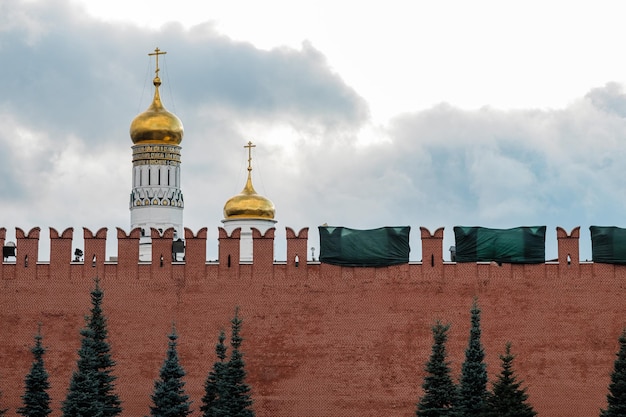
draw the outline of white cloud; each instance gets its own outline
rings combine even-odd
[[[131,142],[127,131],[132,118],[147,107],[151,94],[152,69],[147,53],[157,46],[168,51],[162,66],[164,104],[181,118],[185,126],[182,154],[182,188],[185,195],[185,225],[194,230],[209,227],[209,258],[217,256],[217,232],[224,202],[244,186],[246,153],[242,147],[249,140],[255,141],[253,180],[258,191],[273,200],[278,210],[277,259],[284,258],[284,227],[310,227],[311,246],[318,247],[316,226],[325,223],[360,228],[400,225],[413,226],[411,259],[420,259],[419,227],[446,227],[444,248],[453,245],[453,225],[512,227],[523,225],[548,225],[548,258],[557,250],[553,229],[598,224],[625,226],[621,214],[625,208],[626,98],[619,84],[602,82],[589,89],[567,94],[580,97],[559,108],[502,109],[494,105],[464,108],[456,104],[439,103],[420,108],[422,88],[439,90],[442,97],[467,81],[466,76],[478,77],[476,83],[463,88],[481,104],[491,101],[483,78],[507,67],[480,68],[481,49],[467,66],[448,67],[430,62],[402,66],[380,49],[371,49],[368,62],[384,75],[375,76],[360,62],[362,73],[342,72],[349,53],[339,61],[316,42],[262,49],[219,33],[215,22],[191,28],[173,23],[157,29],[92,20],[66,2],[56,0],[57,12],[49,16],[47,2],[8,2],[15,15],[27,15],[33,31],[6,25],[0,35],[0,91],[0,143],[6,151],[1,156],[0,210],[6,223],[0,227],[74,227],[78,239],[82,225],[94,230],[106,225],[113,240],[115,225],[127,229],[131,168]],[[402,105],[386,107],[394,117],[387,123],[374,114],[382,104],[372,98],[386,92]],[[488,28],[481,28],[455,47],[453,35],[441,41],[455,50],[475,39],[490,40]],[[498,79],[499,94],[515,95],[519,78]],[[411,72],[419,84],[405,84],[405,95],[394,95],[400,87],[392,79]],[[444,58],[453,50],[438,49],[424,38],[419,46]],[[504,56],[517,56],[518,62],[533,58],[528,51],[496,50]],[[400,34],[404,25],[429,16],[404,17],[389,31]],[[392,45],[412,54],[408,37]],[[384,14],[378,22],[357,22],[357,26],[388,25]],[[46,36],[29,35],[45,22]],[[518,45],[524,45],[522,33],[509,34]],[[377,40],[374,33],[360,47],[367,49]],[[345,41],[348,46],[357,42],[357,31]],[[581,251],[591,251],[583,236]],[[458,55],[455,60],[469,60],[472,55]],[[532,43],[540,42],[537,34],[530,34]],[[336,16],[328,24],[339,25]]]

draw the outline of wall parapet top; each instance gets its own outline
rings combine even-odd
[[[50,259],[55,259],[55,265],[67,262],[68,266],[73,260],[66,246],[73,245],[90,250],[85,255],[85,259],[95,256],[99,262],[105,262],[108,234],[108,229],[103,227],[94,232],[83,226],[83,243],[78,236],[74,236],[72,226],[60,232],[55,227],[49,227],[50,239]],[[437,228],[432,234],[426,227],[419,227],[422,244],[422,260],[431,266],[447,264],[443,259],[443,249],[444,227]],[[208,228],[204,227],[195,232],[188,228],[184,228],[185,246],[185,262],[197,265],[207,265],[206,245]],[[557,242],[559,254],[558,263],[579,264],[579,250],[580,226],[572,228],[569,233],[561,227],[556,227]],[[299,230],[285,226],[288,265],[295,266],[296,257],[306,264],[311,264],[306,259],[309,227],[304,227]],[[41,228],[35,226],[27,232],[16,226],[17,250],[23,260],[27,257],[31,264],[38,262],[39,244]],[[126,264],[134,263],[133,256],[140,244],[141,228],[134,228],[129,231],[116,226],[116,237],[118,244],[118,256]],[[158,244],[163,252],[170,243],[166,240],[174,241],[174,228],[169,228],[161,233],[152,227],[150,234],[153,244]],[[217,227],[218,235],[218,247],[227,244],[232,245],[237,240],[241,239],[242,228],[236,228],[229,233],[224,227]],[[276,228],[272,227],[263,232],[252,227],[252,238],[260,242],[274,240]],[[235,245],[223,256],[230,257],[232,262],[239,261],[239,254],[234,254]],[[0,243],[4,244],[7,228],[0,227]],[[264,262],[275,259],[273,255],[257,253],[257,255],[269,257]],[[271,247],[264,243],[258,250],[269,251]]]

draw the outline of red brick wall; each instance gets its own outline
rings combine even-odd
[[[104,265],[106,254],[106,246],[107,228],[101,228],[94,235],[88,228],[83,228],[84,244],[84,253],[83,278],[92,278],[96,276],[100,277],[104,275]]]
[[[50,278],[55,279],[61,279],[70,276],[70,269],[72,257],[72,248],[73,228],[67,228],[61,235],[55,228],[50,228]]]
[[[292,228],[288,227],[286,228],[287,250],[287,269],[291,278],[294,279],[302,279],[306,277],[307,269],[307,259],[308,249],[307,245],[308,241],[308,228],[302,228],[297,235]],[[296,266],[296,256],[298,261]]]
[[[119,263],[103,265],[100,283],[105,292],[104,305],[116,367],[117,391],[122,399],[126,417],[149,414],[150,396],[167,348],[167,337],[174,320],[178,331],[181,362],[187,372],[186,389],[198,417],[204,380],[214,361],[214,348],[220,328],[228,329],[236,305],[243,319],[243,348],[258,417],[296,417],[408,416],[414,413],[432,343],[430,327],[437,318],[452,324],[448,349],[455,376],[460,370],[469,331],[469,309],[475,295],[482,309],[483,339],[491,378],[499,369],[498,357],[507,341],[512,341],[518,375],[525,380],[533,404],[541,416],[572,417],[596,415],[604,404],[619,334],[626,323],[626,267],[574,262],[578,236],[558,231],[559,259],[564,251],[571,254],[570,266],[560,262],[536,265],[456,264],[441,261],[443,229],[432,234],[422,229],[424,262],[383,268],[346,268],[310,262],[305,268],[267,262],[267,255],[251,265],[238,265],[239,241],[236,231],[230,238],[220,229],[220,265],[199,261],[205,236],[201,229],[196,239],[187,235],[186,263],[173,263],[164,252],[164,266],[160,267],[160,250],[171,249],[171,236],[152,236],[159,258],[156,263],[138,265],[138,232],[127,236],[118,229]],[[0,265],[0,387],[2,403],[14,417],[31,360],[29,349],[41,321],[55,417],[60,415],[59,409],[76,361],[80,330],[90,309],[89,293],[95,282],[83,272],[88,266],[74,263],[39,265],[35,262],[39,228],[26,234],[18,232],[18,262]],[[268,234],[256,237],[261,245],[271,242]],[[20,261],[27,251],[30,255],[28,268]],[[224,259],[231,254],[230,269]],[[306,242],[291,242],[306,248]],[[434,266],[426,257],[435,256]]]
[[[240,242],[241,228],[237,228],[233,230],[230,237],[225,229],[220,227],[218,229],[219,235],[218,239],[219,245],[218,255],[219,259],[219,272],[220,278],[238,278],[239,273],[240,247]]]
[[[22,267],[17,269],[15,277],[22,279],[34,279],[37,275],[37,266],[40,229],[39,227],[35,227],[26,234],[22,229],[16,228],[17,251],[16,264]],[[50,257],[54,256],[52,253]]]
[[[273,277],[273,273],[274,253],[273,248],[274,242],[275,228],[269,228],[263,236],[257,228],[252,228],[253,244],[253,272],[255,280],[271,281]]]
[[[118,252],[117,274],[120,278],[125,279],[138,276],[138,265],[137,261],[139,258],[139,243],[141,231],[140,228],[135,228],[127,235],[125,231],[118,227],[117,230]]]
[[[203,280],[206,276],[206,261],[205,263],[206,252],[207,228],[206,227],[199,230],[195,237],[191,230],[185,227],[185,238],[186,242],[185,255],[185,276],[187,280]]]
[[[2,227],[0,227],[0,246],[4,247],[6,238],[6,228]],[[4,271],[3,267],[4,257],[2,259],[2,263],[0,263],[0,280],[4,279]]]

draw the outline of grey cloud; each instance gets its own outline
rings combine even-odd
[[[0,20],[8,8],[28,24],[0,24],[0,123],[0,145],[7,151],[0,154],[2,215],[12,223],[0,227],[68,226],[97,228],[119,226],[127,228],[131,167],[129,125],[133,117],[148,106],[152,89],[147,52],[157,46],[169,52],[163,62],[163,96],[166,107],[180,116],[184,124],[182,188],[185,194],[185,224],[194,230],[209,226],[209,252],[216,250],[216,231],[224,202],[243,187],[244,142],[255,139],[255,126],[264,129],[286,125],[293,129],[287,143],[260,144],[255,153],[255,187],[276,203],[278,223],[277,244],[285,227],[311,227],[311,246],[317,247],[315,226],[325,223],[361,228],[408,224],[412,226],[412,259],[420,259],[419,227],[446,227],[444,249],[453,244],[452,227],[458,224],[503,227],[537,224],[569,228],[594,224],[625,226],[622,214],[626,206],[626,141],[625,100],[620,85],[610,83],[593,90],[564,109],[504,111],[487,107],[469,111],[445,104],[397,117],[383,130],[389,140],[361,146],[355,140],[368,122],[368,104],[332,70],[321,52],[305,43],[301,50],[282,48],[264,51],[215,33],[210,23],[186,30],[173,23],[156,31],[92,21],[63,1],[29,3],[9,0],[0,6]],[[553,233],[549,233],[548,251],[556,249]],[[583,237],[581,251],[590,250]],[[285,257],[278,246],[277,259]]]
[[[585,95],[586,99],[591,101],[596,108],[606,111],[608,113],[613,113],[621,117],[626,117],[626,96],[621,85],[611,81],[604,86],[593,89]]]
[[[192,55],[188,64],[180,72],[185,79],[197,81],[183,85],[183,93],[189,105],[199,104],[207,107],[210,112],[215,108],[230,108],[237,117],[259,119],[274,118],[291,124],[300,129],[308,129],[310,125],[321,126],[326,130],[349,128],[360,125],[369,117],[366,103],[356,92],[345,84],[338,75],[331,72],[323,56],[308,43],[304,43],[300,51],[287,48],[278,48],[268,51],[262,51],[244,43],[235,43],[223,37],[211,37],[200,47],[180,52]]]
[[[278,196],[280,206],[307,210],[310,226],[326,222],[362,228],[404,224],[431,228],[446,226],[444,248],[454,245],[452,227],[458,224],[505,228],[526,225],[547,225],[552,231],[557,225],[570,229],[578,225],[585,228],[592,224],[605,224],[626,227],[622,214],[626,206],[626,164],[626,120],[585,96],[564,109],[504,111],[490,108],[465,110],[444,104],[426,110],[398,116],[388,128],[389,141],[360,147],[349,143],[320,148],[313,145],[306,147],[298,154],[300,170],[289,184],[301,184]],[[590,243],[584,231],[580,246],[584,259],[590,257]],[[413,259],[419,259],[419,234],[415,228],[412,239]],[[556,238],[549,232],[547,244],[548,257],[555,257]],[[621,94],[609,87],[594,91],[609,97]],[[271,183],[279,184],[281,180],[277,175]]]
[[[142,29],[125,24],[111,24],[92,19],[68,0],[37,2],[6,0],[0,6],[0,118],[9,121],[0,132],[0,145],[9,152],[0,153],[0,172],[3,176],[0,198],[17,202],[39,201],[45,206],[54,191],[64,196],[65,204],[77,195],[68,188],[57,190],[51,186],[68,168],[73,152],[91,164],[99,164],[107,170],[116,169],[124,161],[130,176],[130,142],[128,128],[133,117],[148,106],[152,93],[153,65],[147,55],[156,45],[169,52],[162,61],[162,94],[166,107],[180,116],[187,129],[183,144],[184,177],[200,171],[197,187],[217,175],[230,174],[229,160],[224,155],[239,152],[241,146],[254,132],[242,131],[241,126],[250,121],[286,123],[301,131],[317,130],[326,132],[357,129],[368,117],[367,106],[363,99],[338,76],[331,71],[322,54],[306,43],[300,50],[285,48],[263,51],[243,42],[236,42],[216,33],[209,23],[187,30],[176,24],[169,24],[158,30]],[[123,201],[118,207],[124,212],[128,181],[123,181],[113,196],[94,192],[93,204],[107,207],[110,201]],[[76,178],[93,179],[96,171],[78,164],[70,166]],[[119,150],[128,152],[121,161],[106,158]],[[24,154],[18,153],[17,145],[31,148]],[[74,182],[88,187],[89,180]],[[41,138],[37,143],[27,138],[33,136]]]
[[[36,2],[32,3],[10,0],[3,7],[6,12],[3,24],[11,16],[20,16],[28,25],[8,25],[0,34],[0,87],[3,92],[0,102],[7,103],[31,125],[52,126],[78,134],[88,140],[95,136],[121,132],[112,128],[144,108],[137,108],[137,99],[140,95],[147,53],[157,44],[169,52],[164,61],[166,73],[162,72],[164,99],[169,91],[176,92],[167,107],[180,103],[180,112],[204,107],[212,110],[228,111],[240,118],[273,118],[304,126],[311,124],[351,128],[365,121],[368,116],[367,104],[338,75],[331,72],[322,54],[306,43],[300,51],[287,48],[261,51],[246,43],[233,41],[207,28],[196,28],[186,31],[176,24],[166,25],[160,31],[144,30],[121,24],[109,24],[93,20],[72,7],[70,1]]]
[[[397,118],[392,126],[392,135],[398,147],[412,150],[414,154],[429,155],[431,163],[425,176],[435,181],[422,183],[435,198],[429,201],[425,217],[441,224],[471,223],[491,227],[512,227],[524,224],[543,224],[568,227],[593,223],[624,225],[621,213],[626,205],[624,177],[626,169],[623,163],[626,150],[626,120],[612,112],[606,112],[606,102],[618,103],[622,96],[612,86],[596,89],[589,94],[605,98],[601,105],[589,95],[562,110],[503,111],[487,108],[470,112],[445,105]],[[410,152],[395,162],[410,165]]]

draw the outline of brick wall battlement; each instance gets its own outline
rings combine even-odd
[[[107,260],[107,228],[101,228],[95,233],[83,227],[83,239],[74,239],[74,229],[69,227],[60,234],[55,228],[49,227],[50,243],[50,271],[62,270],[65,274],[83,269],[87,275],[91,275],[94,267],[99,274],[105,269],[114,270],[108,266],[116,264],[128,268],[145,264],[138,261],[140,232],[139,227],[128,233],[117,227],[117,235],[118,257]],[[207,228],[202,228],[195,234],[189,229],[185,227],[185,255],[184,260],[174,262],[172,253],[174,229],[167,229],[161,234],[155,229],[151,229],[152,249],[153,257],[151,263],[160,268],[173,269],[185,269],[182,265],[188,265],[191,269],[196,270],[204,265],[210,269],[212,264],[206,261]],[[41,230],[38,226],[25,233],[21,228],[16,228],[16,256],[4,261],[0,268],[5,267],[14,269],[34,267],[39,263],[39,241]],[[438,270],[443,267],[443,228],[438,229],[433,233],[421,226],[422,254],[422,264]],[[557,227],[558,257],[558,265],[567,265],[568,271],[579,266],[579,227],[574,228],[569,235],[563,228]],[[240,229],[236,229],[229,235],[221,226],[218,230],[219,268],[237,268],[239,264],[239,249]],[[286,227],[287,259],[286,264],[290,267],[295,267],[296,262],[306,270],[307,256],[308,228],[303,228],[297,234],[292,228]],[[271,228],[263,235],[257,230],[253,228],[253,265],[267,265],[274,263],[273,243],[275,229]],[[0,246],[4,246],[6,238],[6,228],[0,228]],[[81,248],[83,255],[80,260],[76,260],[73,248]]]
[[[528,389],[531,402],[541,417],[588,417],[606,405],[606,394],[620,332],[626,325],[626,266],[578,262],[579,227],[568,233],[557,227],[558,261],[534,265],[443,262],[442,227],[433,233],[421,227],[423,262],[379,268],[342,267],[305,261],[309,229],[287,230],[287,263],[275,263],[271,255],[274,232],[253,233],[255,260],[249,264],[239,264],[239,231],[219,230],[219,263],[206,263],[206,228],[195,234],[186,229],[186,261],[171,262],[172,233],[153,234],[153,262],[138,262],[139,228],[129,232],[117,229],[119,256],[117,262],[105,262],[106,228],[93,233],[84,228],[84,262],[72,262],[73,231],[50,229],[51,255],[49,263],[36,262],[40,229],[16,230],[18,253],[16,262],[0,264],[0,372],[1,407],[9,407],[8,417],[17,417],[24,378],[30,369],[33,337],[41,323],[52,396],[53,417],[57,417],[75,366],[84,319],[90,308],[89,293],[97,276],[105,293],[103,308],[107,314],[117,390],[123,402],[124,416],[134,417],[148,414],[153,387],[164,358],[172,322],[176,322],[181,363],[187,372],[185,389],[193,403],[193,417],[198,417],[204,381],[216,358],[214,351],[220,329],[227,328],[237,305],[244,320],[242,344],[257,417],[402,417],[414,414],[432,344],[431,325],[438,319],[452,324],[447,348],[455,379],[459,374],[467,342],[471,301],[477,296],[482,312],[481,325],[490,380],[499,370],[498,356],[510,340],[516,355],[515,368]],[[0,244],[5,244],[6,230],[0,228]]]

